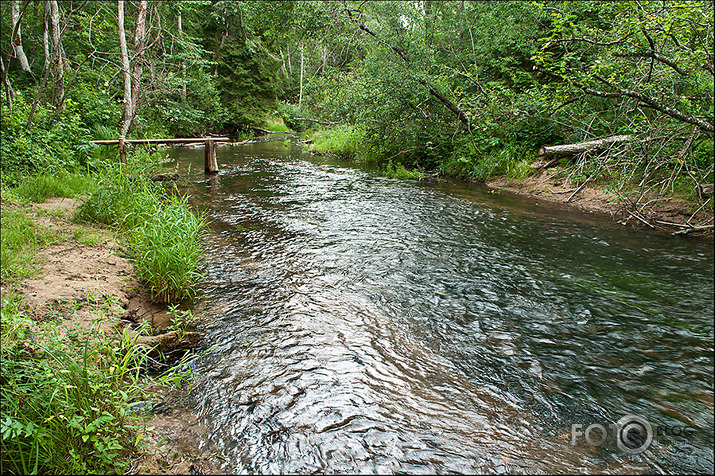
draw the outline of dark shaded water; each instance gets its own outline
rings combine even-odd
[[[205,209],[219,238],[208,248],[207,282],[201,307],[207,343],[222,348],[199,364],[190,400],[209,432],[200,445],[223,456],[226,471],[269,473],[288,472],[409,473],[482,472],[711,472],[713,465],[713,245],[624,230],[606,221],[459,184],[421,184],[382,178],[366,170],[318,159],[281,140],[218,149],[219,177],[203,177],[203,150],[172,150],[183,174],[191,164],[192,192]],[[653,444],[641,454],[631,456],[618,449],[610,425],[627,414],[642,415],[656,428]],[[572,437],[572,425],[601,424],[610,432],[600,446],[587,445],[584,436]]]

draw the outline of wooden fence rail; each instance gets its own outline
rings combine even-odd
[[[91,143],[99,145],[119,145],[120,163],[126,163],[126,149],[128,144],[142,144],[146,145],[157,144],[170,144],[195,143],[204,142],[205,150],[205,173],[212,174],[218,173],[218,167],[216,159],[215,146],[215,142],[226,142],[231,139],[227,137],[180,138],[156,139],[133,139],[127,140],[121,135],[118,140],[100,140],[90,141]]]

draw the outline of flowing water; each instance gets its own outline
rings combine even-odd
[[[713,245],[623,229],[605,220],[460,184],[424,184],[381,177],[366,169],[310,156],[288,139],[218,148],[219,177],[203,176],[203,149],[169,151],[191,183],[190,190],[211,221],[216,236],[208,246],[204,293],[200,307],[207,344],[219,348],[199,363],[188,400],[207,431],[198,445],[221,456],[227,472],[289,473],[678,472],[711,472],[713,463]],[[628,413],[646,418],[654,430],[653,443],[641,454],[628,454],[619,448],[612,424]]]

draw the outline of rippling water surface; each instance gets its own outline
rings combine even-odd
[[[222,455],[226,471],[272,473],[608,472],[708,472],[713,466],[713,245],[623,230],[607,221],[457,184],[422,184],[378,177],[370,171],[312,157],[282,139],[262,143],[217,149],[221,175],[207,179],[203,175],[203,151],[173,150],[182,173],[188,169],[194,196],[207,211],[217,237],[209,247],[202,312],[207,343],[221,348],[199,364],[189,400],[208,430],[202,446]],[[643,415],[657,430],[651,447],[637,456],[619,451],[609,425],[627,414]],[[572,442],[572,425],[600,424],[611,432],[603,445],[589,446],[581,435]]]

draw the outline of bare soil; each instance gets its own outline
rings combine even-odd
[[[653,197],[645,196],[640,202],[650,202],[648,208],[633,207],[634,199],[587,184],[582,187],[567,180],[563,181],[552,168],[538,174],[519,180],[502,177],[497,177],[488,181],[485,186],[494,190],[501,190],[538,200],[561,204],[588,212],[610,215],[613,220],[625,226],[631,226],[635,228],[673,232],[680,231],[689,225],[696,226],[707,223],[712,224],[713,216],[711,212],[700,210],[694,213],[692,203],[682,199],[659,197],[656,201]],[[712,241],[713,231],[697,234]]]
[[[42,249],[36,256],[41,270],[37,277],[23,281],[15,288],[25,297],[23,305],[27,315],[35,321],[32,331],[40,336],[44,331],[43,322],[52,321],[60,323],[63,329],[77,328],[88,330],[96,325],[107,335],[112,335],[143,320],[149,321],[157,332],[164,330],[170,322],[167,306],[153,301],[150,295],[139,281],[131,263],[123,255],[119,238],[107,228],[75,224],[70,219],[79,204],[76,200],[53,198],[41,204],[32,204],[27,211],[37,223],[59,232],[68,237],[63,243]],[[188,411],[173,411],[171,394],[154,389],[164,411],[153,414],[146,421],[145,451],[134,459],[132,472],[142,474],[218,474],[217,466],[196,448],[195,437],[202,431],[197,418]],[[77,230],[82,235],[91,235],[91,244],[83,244],[74,237]],[[153,344],[152,337],[140,337],[145,342]],[[2,286],[2,293],[8,292],[7,286]],[[12,206],[3,202],[3,207]]]

